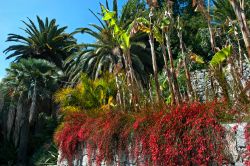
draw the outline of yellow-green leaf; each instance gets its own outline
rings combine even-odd
[[[130,38],[128,34],[124,32],[121,36],[121,39],[123,44],[126,48],[130,48]]]
[[[205,63],[202,57],[198,55],[193,53],[190,58],[192,60],[196,62],[196,63],[203,64]]]
[[[210,62],[210,65],[214,67],[215,66],[221,63],[226,60],[230,55],[231,57],[232,51],[232,46],[230,45],[227,47],[226,47],[219,51],[215,54]]]
[[[161,45],[164,41],[161,34],[160,30],[155,26],[153,28],[153,34],[157,42],[159,42]]]
[[[110,19],[114,18],[115,14],[116,13],[112,11],[108,11],[106,8],[106,12],[105,10],[104,15],[102,19],[106,21],[110,20]]]
[[[116,24],[114,27],[114,34],[117,35],[120,33],[120,29]]]

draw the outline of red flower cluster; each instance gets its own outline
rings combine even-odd
[[[70,163],[77,152],[77,148],[84,144],[87,149],[89,161],[94,155],[98,166],[104,160],[108,163],[114,162],[116,156],[120,157],[126,155],[129,160],[136,162],[139,166],[141,162],[144,165],[204,165],[216,164],[220,165],[225,161],[224,150],[224,129],[219,122],[215,103],[209,103],[205,104],[197,103],[192,103],[158,111],[146,108],[137,113],[125,113],[121,111],[113,111],[97,116],[89,116],[83,113],[75,113],[67,116],[62,127],[59,128],[55,135],[55,140],[63,154],[64,159],[65,157]]]

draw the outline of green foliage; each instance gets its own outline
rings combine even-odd
[[[106,10],[103,6],[103,14],[104,12],[103,20],[107,21],[112,20],[109,22],[115,21],[114,16],[115,18],[115,12],[110,11]],[[111,23],[111,26],[114,26],[115,24],[115,22]]]
[[[220,64],[224,61],[229,57],[232,55],[232,47],[231,45],[227,47],[226,47],[219,51],[215,54],[210,62],[210,64],[213,68],[214,67],[219,64]]]
[[[162,93],[162,95],[164,99],[167,104],[171,104],[172,100],[170,91],[169,90],[169,86],[166,73],[164,72],[163,72],[159,74],[159,82]]]
[[[43,165],[48,166],[48,165],[52,166],[57,165],[58,151],[57,147],[52,143],[48,143],[46,144],[45,144],[36,151],[32,158],[32,164],[36,166],[41,166]]]
[[[6,89],[10,94],[11,96],[15,95],[19,96],[21,92],[25,94],[30,98],[32,95],[35,84],[37,84],[37,88],[39,92],[38,94],[41,98],[45,98],[50,96],[53,91],[57,88],[58,82],[61,76],[61,72],[58,70],[56,66],[49,62],[44,60],[34,59],[28,58],[30,59],[22,59],[17,63],[12,63],[10,67],[11,68],[6,69],[7,73],[7,77],[3,79],[3,84],[6,88]]]
[[[49,116],[45,115],[47,114],[41,113],[38,119],[39,123],[37,126],[36,132],[32,137],[31,141],[30,142],[30,146],[33,151],[30,161],[30,165],[38,165],[36,166],[43,165],[56,165],[57,161],[58,154],[58,150],[56,146],[53,143],[52,138],[55,130],[58,124],[54,119]]]
[[[154,24],[152,25],[152,29],[150,29],[150,21],[147,19],[143,17],[140,17],[135,20],[136,25],[136,29],[137,27],[138,31],[141,31],[148,34],[152,33],[154,38],[155,38],[158,43],[163,44],[164,42],[164,38],[162,37],[162,33],[163,29],[170,25],[170,21],[169,18],[164,17],[160,22],[158,26],[158,24]]]
[[[29,58],[44,59],[54,63],[57,67],[62,68],[62,64],[66,57],[75,50],[68,51],[67,52],[65,48],[71,45],[76,43],[76,40],[71,36],[65,32],[67,27],[59,27],[56,23],[56,19],[49,20],[47,17],[44,22],[37,16],[38,27],[32,20],[28,19],[30,21],[28,22],[23,21],[26,27],[26,28],[22,29],[27,35],[27,37],[16,34],[9,34],[6,42],[15,42],[18,44],[9,46],[5,51],[6,54],[10,52],[6,59],[14,58],[18,61],[23,58],[25,59]]]
[[[192,60],[199,64],[204,64],[205,63],[202,57],[198,55],[193,53],[190,58]]]
[[[100,7],[102,7],[102,11],[104,16],[103,15],[103,20],[107,21],[109,24],[109,28],[113,29],[113,35],[117,40],[119,44],[123,50],[127,50],[130,49],[131,45],[130,44],[130,29],[124,30],[126,29],[124,29],[118,25],[118,21],[116,17],[115,16],[115,12],[111,11],[110,11],[103,6]]]
[[[145,34],[140,34],[128,37],[130,36],[124,32],[122,37],[122,35],[113,35],[120,32],[123,28],[124,30],[132,28],[131,24],[137,16],[141,16],[146,8],[140,0],[130,0],[124,5],[121,14],[117,9],[117,1],[113,0],[114,7],[112,12],[108,10],[110,9],[106,4],[106,8],[101,4],[101,11],[104,9],[112,13],[113,17],[112,21],[105,21],[99,18],[98,15],[91,11],[94,16],[99,20],[99,24],[90,24],[90,28],[79,28],[72,34],[79,33],[88,34],[94,38],[96,42],[90,43],[85,43],[71,46],[74,48],[78,48],[80,51],[72,55],[66,60],[65,65],[67,67],[66,74],[69,78],[69,81],[74,83],[76,82],[80,82],[81,74],[83,72],[87,74],[90,78],[94,79],[100,77],[103,73],[108,72],[113,73],[118,63],[122,63],[121,69],[125,69],[124,61],[122,56],[123,52],[121,48],[121,42],[124,48],[131,45],[130,50],[132,61],[132,65],[134,69],[136,77],[140,81],[145,85],[147,81],[147,78],[152,69],[151,70],[152,65],[150,55],[150,51],[149,46],[146,45],[148,42]],[[103,17],[105,13],[102,12],[100,17]],[[107,19],[110,19],[110,16],[107,16]]]
[[[211,67],[215,67],[223,62],[229,57],[232,55],[232,46],[230,45],[224,48],[219,51],[214,55],[209,63],[209,64]],[[199,64],[203,64],[205,63],[202,57],[198,55],[193,53],[190,58],[190,59]]]
[[[72,88],[70,87],[64,88],[58,91],[55,95],[55,101],[60,104],[61,108],[63,112],[74,111],[88,110],[112,105],[113,99],[113,98],[116,94],[115,81],[114,77],[110,75],[105,75],[107,76],[94,80],[94,81],[88,78],[86,74],[82,75],[81,83],[76,86],[77,87]]]
[[[234,12],[233,8],[230,3],[229,0],[213,0],[214,5],[213,12],[214,20],[219,23],[225,23],[229,20],[227,19],[236,20],[236,16]],[[249,18],[250,14],[250,3],[249,1],[245,1],[245,5],[244,10],[245,13],[247,18]]]

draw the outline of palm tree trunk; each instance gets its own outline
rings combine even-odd
[[[160,88],[158,78],[158,70],[156,60],[156,56],[154,48],[154,39],[152,34],[150,34],[149,37],[149,42],[151,47],[151,51],[152,61],[154,73],[154,77],[156,88],[156,92],[157,102],[161,101],[160,100]]]
[[[229,0],[229,1],[231,5],[232,6],[237,18],[241,31],[243,38],[246,48],[248,55],[249,60],[250,58],[250,34],[248,26],[247,26],[245,14],[243,9],[241,8],[239,3],[235,0]]]
[[[184,53],[184,45],[183,41],[182,34],[179,30],[178,32],[178,35],[180,44],[180,48],[183,56],[184,56],[183,60],[184,64],[183,62],[184,66],[185,74],[187,80],[186,84],[187,82],[187,90],[188,96],[187,94],[188,101],[190,97],[195,95],[193,95],[193,90],[192,86],[191,81],[190,73],[187,66],[187,61],[186,57]]]
[[[169,88],[173,102],[174,103],[176,103],[176,99],[175,94],[173,89],[173,85],[171,77],[171,73],[168,67],[168,62],[167,57],[166,48],[164,44],[161,44],[161,48],[163,53],[164,62],[167,75],[168,82],[169,84]]]
[[[37,84],[35,80],[33,91],[32,98],[32,100],[30,110],[29,118],[29,122],[30,126],[34,126],[35,123],[37,118],[38,113],[37,110]]]
[[[15,145],[17,149],[17,161],[18,165],[27,165],[27,152],[28,148],[29,132],[29,121],[28,117],[29,113],[28,109],[25,108],[25,105],[27,105],[27,102],[26,102],[24,97],[23,94],[20,94],[18,101],[17,108],[16,119],[15,123],[14,140]]]
[[[7,130],[7,140],[10,140],[11,139],[11,135],[12,135],[15,123],[16,112],[16,108],[13,102],[13,101],[14,100],[12,96],[11,101],[9,107],[9,109],[7,119],[7,126],[6,124]]]
[[[149,87],[149,92],[150,102],[153,102],[153,98],[152,87],[151,82],[150,80],[148,85]]]
[[[3,139],[6,140],[7,140],[7,123],[6,119],[8,118],[9,111],[6,109],[4,109],[5,105],[5,94],[0,91],[0,131],[2,128]]]
[[[20,127],[20,123],[23,112],[23,102],[22,104],[23,100],[23,96],[21,93],[20,96],[19,96],[16,108],[16,112],[15,121],[14,128],[13,139],[15,147],[17,147],[19,143]]]
[[[0,93],[0,113],[4,110],[2,110],[4,106],[4,97],[3,93]]]
[[[177,104],[181,103],[181,97],[178,84],[176,76],[176,72],[175,72],[173,59],[171,47],[170,42],[169,36],[166,32],[165,34],[166,42],[169,57],[170,63],[170,69],[173,79],[173,84],[174,88],[173,88],[175,95]]]

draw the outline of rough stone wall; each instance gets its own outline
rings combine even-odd
[[[226,128],[227,133],[225,137],[228,144],[227,150],[226,150],[228,158],[230,159],[230,165],[233,166],[244,166],[244,153],[246,149],[246,142],[244,132],[245,128],[247,124],[243,123],[239,124],[235,123],[233,124],[224,124],[225,130]],[[75,159],[72,164],[74,166],[88,166],[88,156],[86,150],[86,148],[82,147],[83,148],[79,148],[78,152],[76,155]],[[103,161],[102,166],[136,166],[138,162],[130,160],[125,156],[121,159],[117,159],[113,164],[109,164],[109,165],[104,162]],[[69,166],[68,162],[65,160],[61,160],[61,154],[59,151],[58,161],[57,165],[60,166]],[[91,160],[92,162],[92,166],[95,166],[95,157],[93,156]],[[143,158],[140,163],[143,165]]]
[[[202,101],[213,99],[213,96],[211,88],[211,82],[208,71],[205,69],[201,70],[198,70],[191,72],[191,81],[193,88],[196,93],[196,97]],[[247,81],[250,81],[250,64],[246,63],[243,63],[243,71],[241,79],[242,85],[245,86]],[[233,89],[233,79],[232,74],[230,71],[230,66],[228,65],[225,69],[226,79],[231,89],[232,87]],[[214,86],[217,97],[221,95],[221,89],[216,81],[214,81]]]

